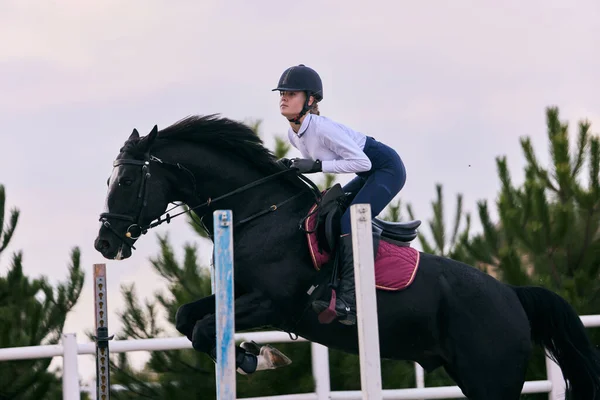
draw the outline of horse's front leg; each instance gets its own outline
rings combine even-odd
[[[235,331],[240,331],[274,324],[276,316],[276,311],[270,299],[260,293],[254,292],[249,294],[245,294],[236,299],[234,304],[235,310]],[[238,372],[247,374],[264,369],[272,369],[292,363],[287,357],[272,347],[264,346],[259,350],[261,354],[257,355],[252,351],[247,351],[236,345],[236,365]],[[215,360],[216,356],[216,314],[211,314],[196,322],[192,335],[192,344],[195,349],[205,353]],[[246,346],[250,350],[251,346]]]

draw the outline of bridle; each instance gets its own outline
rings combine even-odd
[[[321,192],[315,184],[295,169],[287,168],[247,184],[225,194],[208,200],[195,206],[179,212],[172,216],[168,213],[184,204],[178,204],[167,210],[153,222],[147,225],[142,224],[144,210],[148,201],[148,182],[151,178],[150,166],[153,161],[162,165],[174,167],[187,173],[193,184],[193,195],[197,197],[197,187],[195,178],[192,172],[180,163],[169,163],[147,153],[144,160],[130,159],[118,159],[113,162],[113,168],[123,165],[133,165],[141,167],[141,183],[136,197],[137,215],[133,217],[129,215],[106,212],[101,213],[99,221],[112,233],[118,237],[125,244],[135,250],[133,241],[137,240],[141,235],[146,234],[148,230],[160,225],[165,222],[169,223],[173,218],[186,213],[210,206],[219,201],[250,189],[288,173],[297,173],[298,177],[308,184],[316,201],[319,202],[322,196]],[[307,193],[306,189],[301,192],[279,203],[271,205],[267,208],[238,221],[234,224],[234,228],[259,217],[275,211],[285,204]],[[111,224],[109,219],[113,219],[131,222],[124,235],[118,232]]]
[[[143,234],[142,223],[143,212],[147,204],[148,197],[147,182],[151,178],[150,169],[150,161],[155,161],[159,159],[152,156],[144,160],[130,159],[118,159],[113,162],[113,168],[123,165],[133,165],[141,167],[141,181],[136,200],[137,215],[133,217],[129,215],[106,212],[100,213],[100,222],[108,229],[126,244],[135,249],[131,240],[135,240]],[[125,235],[120,234],[108,221],[108,218],[127,221],[132,223],[127,229]]]

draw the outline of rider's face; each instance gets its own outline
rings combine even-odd
[[[305,92],[298,91],[300,92],[280,91],[280,102],[279,100],[280,110],[281,114],[287,118],[292,118],[296,116],[301,112],[305,102],[306,96]]]

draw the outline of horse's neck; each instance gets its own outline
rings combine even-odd
[[[268,177],[268,174],[262,173],[246,162],[209,152],[201,148],[197,153],[186,156],[185,165],[193,173],[196,184],[196,193],[189,192],[184,200],[188,205],[193,206],[207,202],[212,202],[210,210],[223,209],[231,209],[234,214],[244,218],[254,213],[261,211],[270,205],[292,196],[299,191],[288,185],[282,185],[280,180],[271,180],[248,187],[261,179]],[[232,192],[243,189],[240,193],[233,194]],[[205,226],[209,221],[205,217]],[[191,183],[182,183],[187,186]]]

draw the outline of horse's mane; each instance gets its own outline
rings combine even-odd
[[[237,155],[265,174],[272,174],[280,171],[285,168],[277,160],[272,151],[265,147],[262,140],[251,128],[240,122],[218,116],[218,113],[204,116],[196,115],[186,117],[159,131],[153,147],[159,147],[163,144],[168,144],[174,141],[187,142],[204,145],[217,151]],[[147,148],[147,135],[139,139],[126,142],[121,150],[135,154],[141,155],[141,149]],[[289,181],[302,188],[308,189],[307,185],[294,174],[284,174]]]

